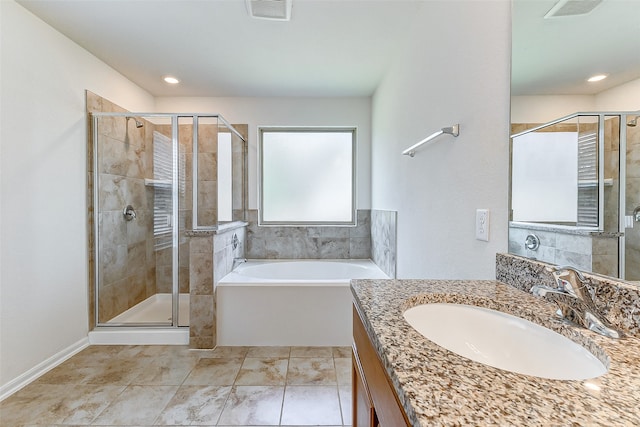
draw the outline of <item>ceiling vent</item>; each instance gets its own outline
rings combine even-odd
[[[292,0],[245,0],[249,15],[254,18],[272,20],[289,21],[291,18]]]
[[[558,17],[564,17],[588,14],[602,2],[602,0],[560,0],[545,14],[544,18],[546,19]]]

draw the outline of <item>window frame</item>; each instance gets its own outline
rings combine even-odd
[[[321,226],[355,227],[357,224],[357,208],[356,204],[357,188],[357,126],[258,126],[258,183],[257,187],[258,199],[258,226],[265,226],[296,227],[305,226]],[[341,133],[351,133],[351,208],[350,206],[351,218],[347,221],[265,221],[263,216],[264,210],[264,191],[263,187],[264,181],[264,164],[263,166],[264,154],[263,137],[265,133],[271,132],[312,133],[328,133],[332,132]]]

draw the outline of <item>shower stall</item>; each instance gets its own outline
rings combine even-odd
[[[577,113],[540,125],[512,124],[511,161],[510,220],[509,227],[509,252],[558,264],[570,264],[582,269],[635,282],[640,280],[640,138],[639,111],[591,112]]]
[[[189,259],[189,236],[203,230],[214,230],[226,223],[245,220],[246,181],[246,137],[218,114],[172,114],[117,112],[91,112],[91,123],[89,196],[90,200],[89,222],[92,228],[90,242],[91,297],[90,306],[92,328],[133,326],[138,327],[181,328],[189,326],[190,268],[194,268]]]

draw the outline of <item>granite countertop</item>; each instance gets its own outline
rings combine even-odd
[[[618,340],[606,338],[587,330],[566,325],[554,317],[555,305],[498,281],[402,280],[351,280],[355,303],[362,316],[364,325],[383,364],[408,417],[414,426],[449,425],[589,425],[613,426],[640,425],[640,339],[629,337]],[[437,302],[459,303],[480,306],[512,314],[545,326],[580,343],[608,366],[608,373],[594,379],[579,381],[550,380],[505,371],[472,361],[449,351],[431,342],[409,326],[402,315],[405,310],[416,305]]]

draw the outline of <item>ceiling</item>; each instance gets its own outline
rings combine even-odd
[[[514,0],[512,38],[512,95],[565,95],[594,94],[629,81],[640,78],[640,0],[603,0],[590,14],[544,19],[544,15],[556,4],[558,0]],[[601,73],[609,74],[608,78],[596,83],[585,82],[588,77]]]
[[[17,0],[20,4],[154,96],[371,96],[400,49],[407,44],[410,31],[421,9],[430,7],[436,0],[293,0],[292,20],[288,22],[259,20],[249,17],[243,0]],[[590,15],[546,20],[541,18],[555,4],[556,0],[514,0],[512,87],[513,95],[538,94],[592,94],[640,77],[640,0],[605,0]],[[595,72],[609,72],[610,77],[597,85],[585,85],[584,78]],[[163,83],[162,77],[169,74],[178,77],[182,83],[173,86]]]

